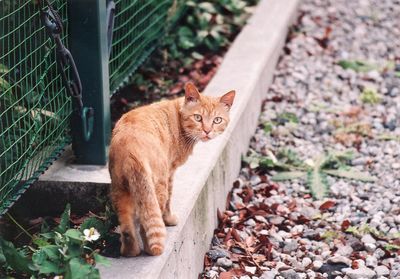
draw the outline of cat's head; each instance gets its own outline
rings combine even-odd
[[[185,93],[184,102],[181,109],[182,122],[182,126],[186,135],[187,136],[195,140],[207,141],[214,138],[222,133],[228,125],[229,121],[229,111],[233,103],[235,95],[235,91],[231,91],[219,97],[213,97],[200,94],[197,88],[191,83],[187,83],[185,86]]]

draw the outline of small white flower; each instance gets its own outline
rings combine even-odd
[[[315,162],[311,159],[307,159],[303,162],[306,164],[311,167],[314,167],[315,166]]]
[[[57,275],[56,276],[55,275],[53,279],[63,279],[63,276]]]
[[[93,227],[89,228],[91,229],[86,229],[83,231],[85,240],[90,242],[98,240],[100,236],[100,233]]]

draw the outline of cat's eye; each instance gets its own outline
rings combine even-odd
[[[215,124],[220,124],[222,122],[222,118],[220,117],[215,117],[213,121]]]
[[[198,114],[194,114],[194,119],[199,122],[202,121],[202,116]]]

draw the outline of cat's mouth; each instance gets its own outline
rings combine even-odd
[[[205,136],[199,139],[203,142],[205,142],[210,140],[212,138],[208,136],[208,135],[206,136]]]

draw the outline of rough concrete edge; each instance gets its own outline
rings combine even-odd
[[[231,124],[223,137],[207,144],[197,146],[193,155],[177,174],[173,204],[176,211],[180,213],[181,223],[176,227],[168,229],[168,239],[166,245],[166,250],[162,256],[112,260],[112,267],[101,269],[102,278],[196,278],[203,266],[203,256],[208,248],[216,222],[216,208],[224,209],[226,196],[240,168],[240,156],[247,150],[250,137],[256,127],[262,100],[272,79],[275,66],[286,37],[289,27],[295,16],[299,0],[263,0],[260,4],[252,18],[237,38],[227,54],[217,74],[205,90],[206,94],[219,94],[230,89],[237,89],[237,97],[232,112]]]

